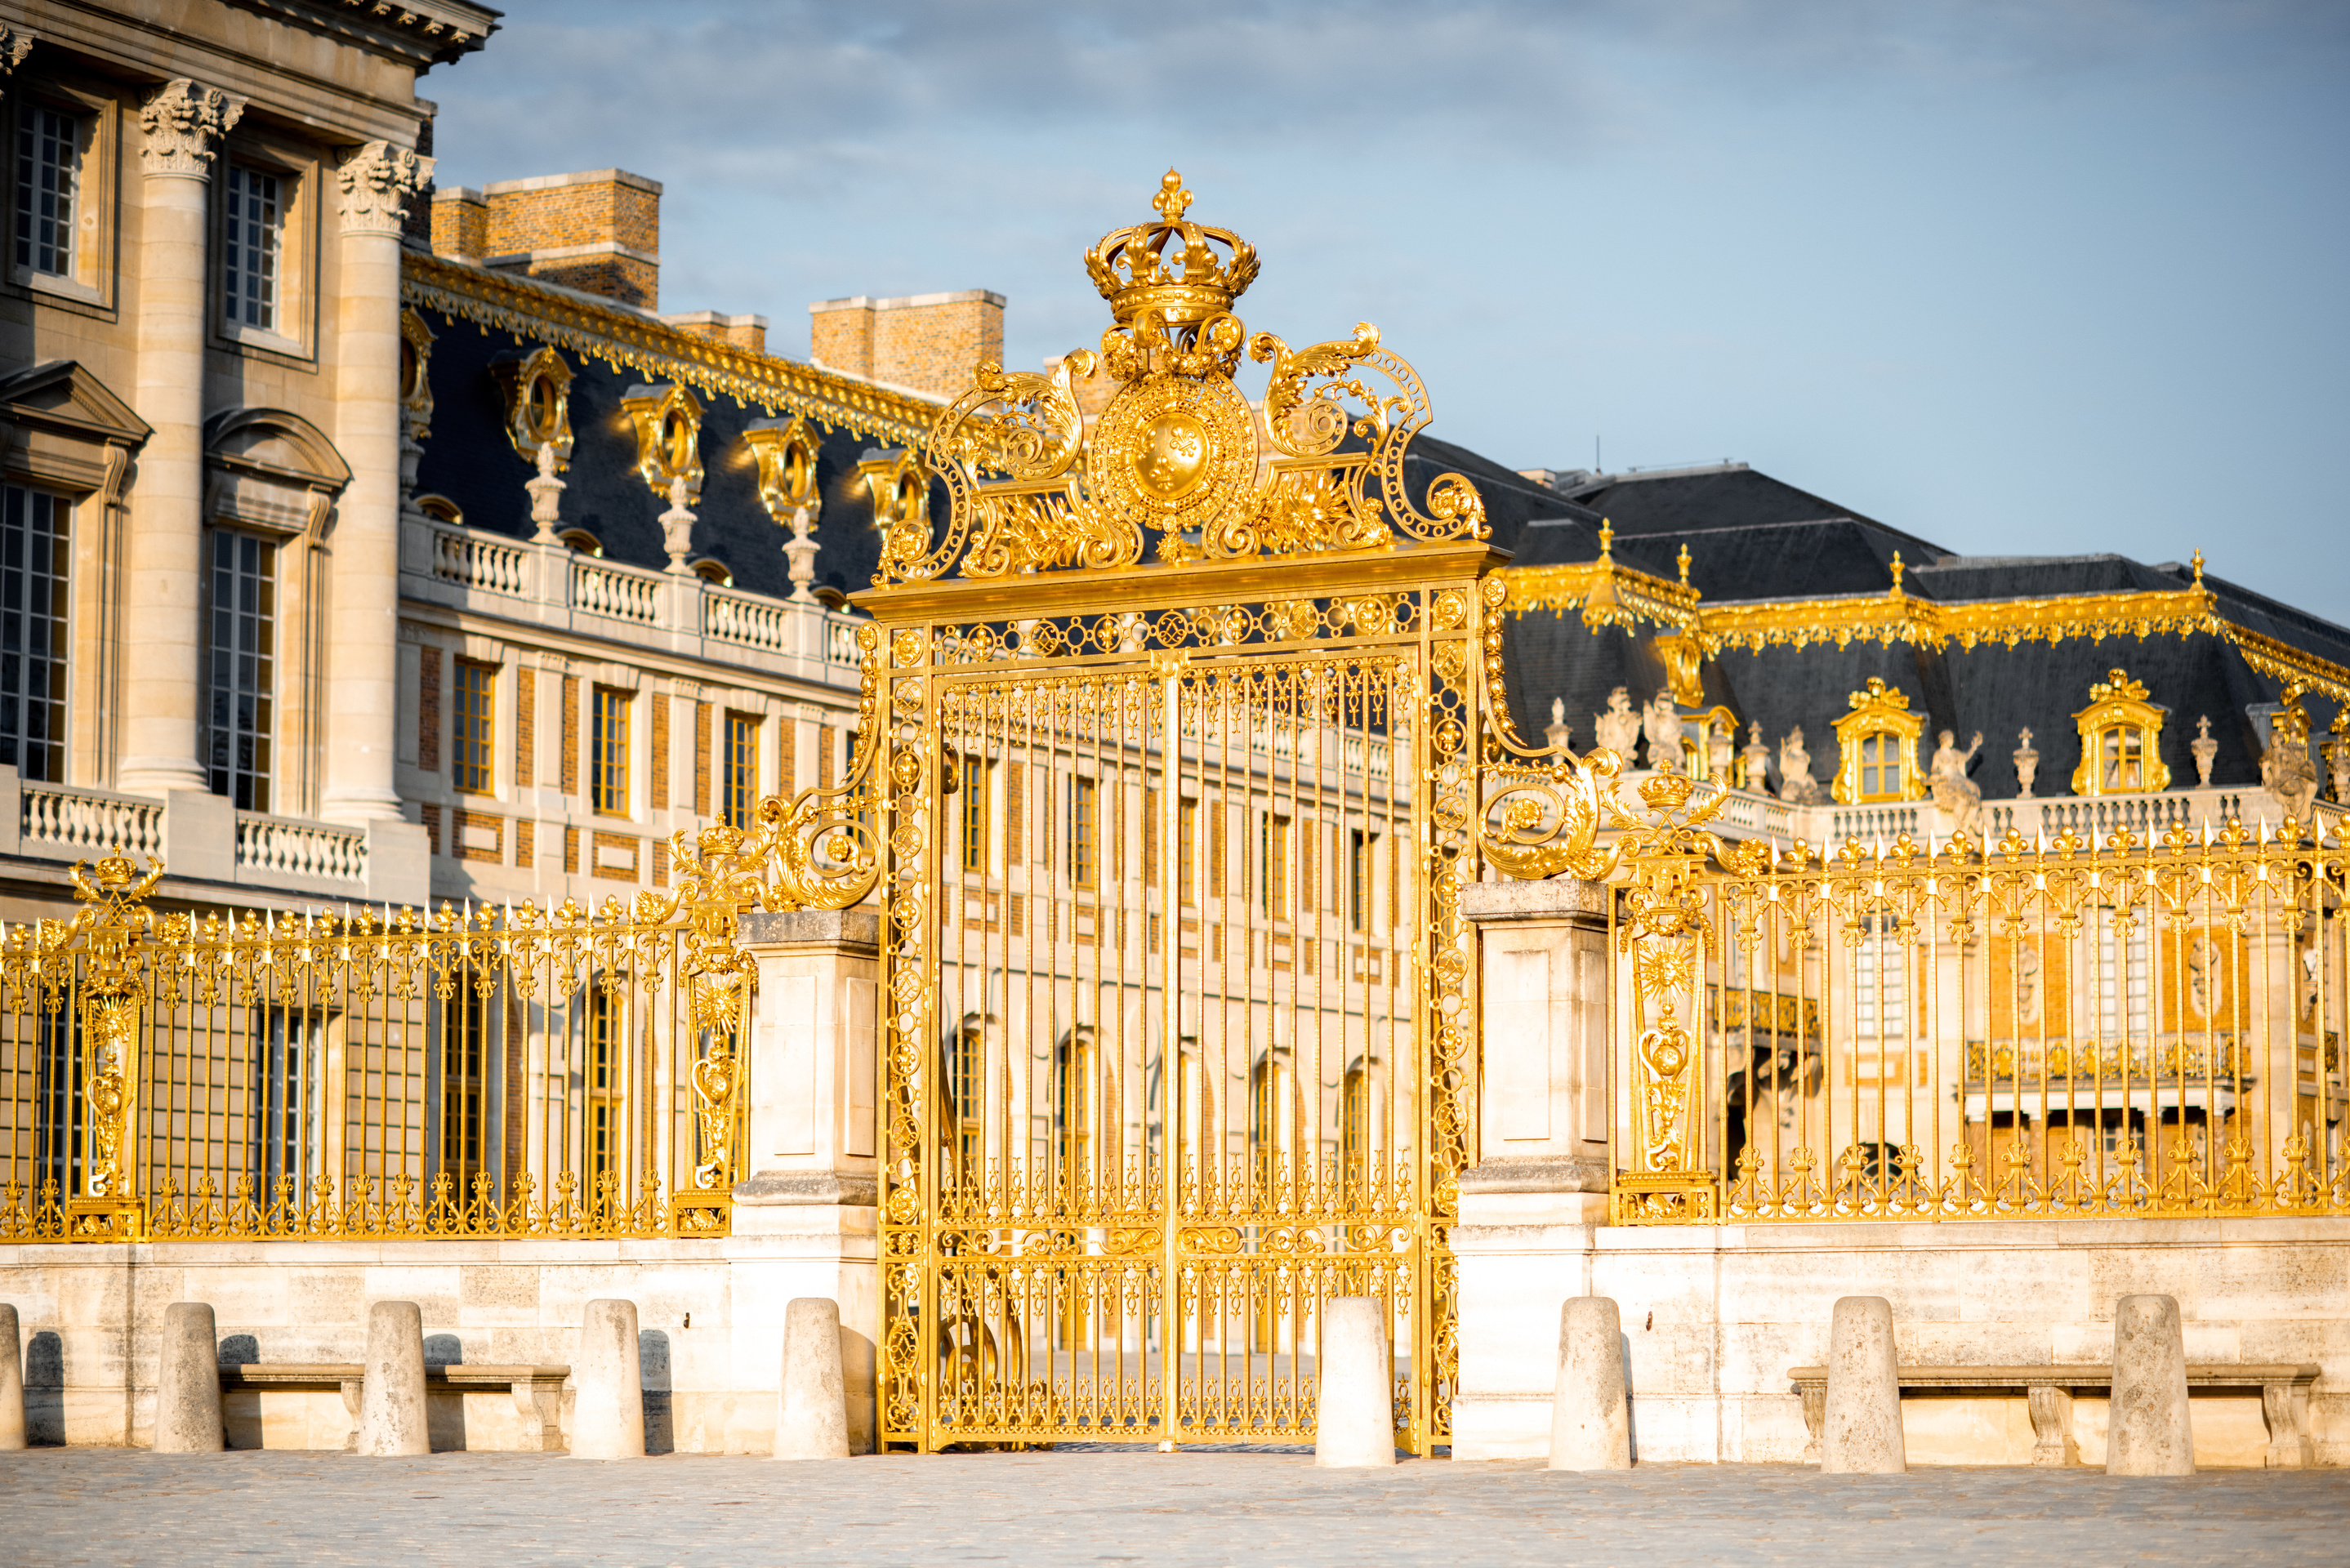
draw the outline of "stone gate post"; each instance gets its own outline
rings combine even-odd
[[[838,1303],[851,1451],[870,1452],[874,1431],[874,1355],[879,1317],[876,1270],[876,1031],[878,1019],[879,915],[872,908],[745,915],[740,938],[759,965],[750,1056],[747,1177],[733,1189],[732,1262],[736,1387],[767,1391],[769,1397],[737,1407],[730,1420],[730,1446],[763,1450],[771,1439],[786,1304],[795,1297],[823,1296]]]
[[[1589,1294],[1591,1234],[1607,1220],[1608,1118],[1607,888],[1580,879],[1479,883],[1462,889],[1461,909],[1478,929],[1482,1073],[1478,1099],[1480,1159],[1461,1177],[1460,1222],[1452,1237],[1459,1272],[1460,1390],[1454,1404],[1454,1458],[1541,1457],[1547,1453],[1560,1304],[1566,1298]]]

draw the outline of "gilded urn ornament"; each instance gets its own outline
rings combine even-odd
[[[1156,218],[1113,231],[1086,254],[1088,274],[1114,317],[1098,350],[1069,354],[1047,375],[983,366],[972,389],[941,414],[916,456],[949,498],[942,527],[930,510],[908,510],[889,526],[876,586],[954,576],[979,579],[1060,568],[1111,568],[1295,553],[1392,548],[1400,535],[1426,541],[1485,537],[1482,501],[1461,476],[1440,475],[1419,506],[1402,483],[1405,448],[1430,414],[1419,376],[1364,323],[1351,337],[1295,350],[1273,333],[1250,334],[1232,307],[1259,272],[1255,248],[1231,231],[1191,220],[1191,194],[1170,169],[1152,202]],[[1088,431],[1073,388],[1099,370],[1118,386]],[[1243,355],[1272,369],[1261,416],[1232,379]]]

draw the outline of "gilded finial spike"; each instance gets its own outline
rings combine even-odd
[[[1679,576],[1681,586],[1685,587],[1689,586],[1691,555],[1685,542],[1679,549],[1678,557]]]
[[[1612,539],[1613,534],[1612,524],[1603,517],[1599,536],[1602,561],[1609,561],[1612,557]]]
[[[2192,553],[2191,561],[2195,588],[2200,589],[2203,586],[2205,556],[2199,547]]]
[[[1192,193],[1183,187],[1182,176],[1171,167],[1161,180],[1161,189],[1151,203],[1167,223],[1180,222],[1192,200]]]
[[[1898,593],[1901,592],[1906,567],[1900,554],[1897,549],[1891,559],[1890,567],[1893,592]]]

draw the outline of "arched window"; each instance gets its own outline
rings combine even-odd
[[[2081,758],[2071,781],[2074,794],[2090,795],[2155,792],[2168,788],[2169,774],[2160,758],[2159,741],[2167,709],[2149,702],[2147,688],[2118,669],[2110,670],[2108,680],[2090,686],[2090,704],[2074,715],[2080,740]]]
[[[1839,805],[1915,800],[1924,796],[1924,777],[1917,760],[1917,741],[1923,729],[1923,718],[1910,711],[1906,693],[1887,687],[1881,678],[1870,677],[1863,690],[1849,694],[1850,712],[1835,722],[1841,762],[1832,789],[1832,798]]]

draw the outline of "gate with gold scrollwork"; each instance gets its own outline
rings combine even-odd
[[[1302,350],[1244,330],[1229,307],[1257,269],[1249,244],[1184,217],[1190,196],[1170,173],[1152,221],[1108,234],[1087,259],[1116,317],[1101,355],[1071,354],[1051,377],[984,369],[918,452],[939,505],[898,505],[874,588],[858,597],[878,622],[859,776],[884,862],[880,1428],[888,1443],[1286,1442],[1312,1437],[1321,1307],[1335,1296],[1375,1295],[1391,1308],[1398,1441],[1423,1452],[1446,1442],[1456,1360],[1449,1233],[1460,1171],[1473,1159],[1476,1044],[1471,946],[1457,906],[1480,846],[1482,760],[1519,747],[1494,710],[1499,658],[1486,628],[1501,599],[1477,494],[1457,475],[1408,490],[1404,450],[1430,414],[1418,378],[1370,329]],[[1232,384],[1243,350],[1272,371],[1260,410]],[[1553,833],[1561,814],[1553,804],[1520,811],[1520,837]],[[1112,393],[1089,421],[1078,405],[1098,364]]]

